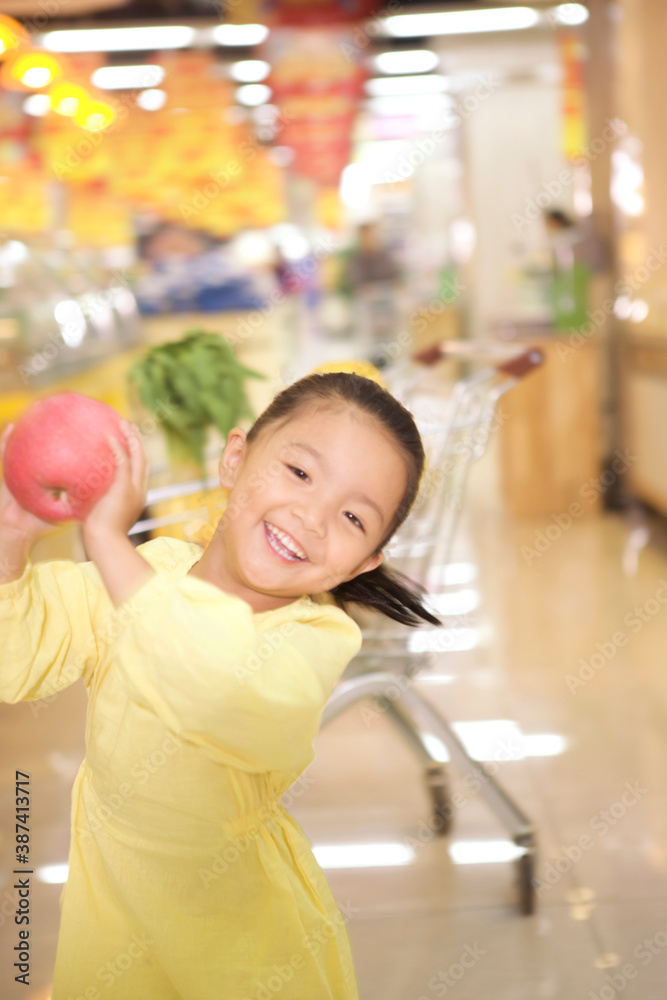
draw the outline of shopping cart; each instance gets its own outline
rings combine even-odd
[[[470,465],[484,454],[493,431],[498,400],[544,360],[538,349],[518,351],[516,347],[495,343],[460,341],[446,341],[430,349],[424,361],[433,361],[442,356],[458,359],[471,370],[458,379],[439,413],[437,395],[423,405],[424,369],[405,365],[385,374],[393,391],[412,411],[424,439],[428,462],[413,511],[385,551],[388,564],[422,585],[430,596],[430,607],[446,628],[452,621],[442,614],[434,593],[436,579],[450,559]],[[425,765],[425,779],[432,802],[432,830],[443,836],[450,832],[454,812],[445,762],[448,757],[506,828],[521,852],[515,859],[520,912],[531,915],[535,908],[534,876],[536,841],[532,823],[511,799],[483,763],[473,758],[451,726],[409,682],[426,664],[424,630],[413,630],[389,620],[353,613],[362,627],[364,641],[359,655],[351,662],[323,712],[322,726],[359,701],[371,698],[397,723]]]

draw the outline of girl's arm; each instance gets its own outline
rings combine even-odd
[[[114,634],[109,605],[94,568],[65,561],[30,563],[29,554],[34,541],[54,528],[53,524],[40,520],[22,508],[9,491],[3,480],[0,484],[0,644],[2,651],[0,666],[0,701],[9,703],[50,697],[82,676],[88,679]],[[0,457],[13,426],[9,425],[0,437]]]
[[[22,576],[27,563],[32,545],[37,538],[53,530],[54,524],[41,520],[22,508],[9,491],[3,480],[0,484],[0,585],[18,580]],[[9,423],[0,436],[0,462],[4,456],[5,445],[14,425]]]
[[[116,607],[128,600],[155,575],[155,571],[135,549],[128,537],[128,532],[139,516],[145,505],[148,470],[146,454],[138,429],[124,420],[122,426],[130,451],[129,456],[113,437],[108,437],[116,462],[116,476],[110,488],[94,507],[84,524],[83,537],[87,553],[97,567],[111,600]]]

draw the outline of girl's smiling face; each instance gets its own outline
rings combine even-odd
[[[212,542],[202,558],[205,577],[225,590],[243,598],[257,611],[265,611],[292,602],[305,594],[320,593],[379,565],[383,557],[379,551],[407,486],[406,464],[391,436],[370,416],[353,406],[322,404],[308,406],[284,422],[269,424],[249,446],[244,432],[236,428],[229,435],[220,463],[220,484],[231,489],[228,504]]]

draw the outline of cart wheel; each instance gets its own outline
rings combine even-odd
[[[444,765],[439,764],[426,768],[425,777],[431,798],[433,810],[432,815],[432,829],[437,836],[447,836],[451,831],[453,823],[453,807],[450,794],[447,773]]]
[[[536,896],[535,887],[533,883],[535,868],[534,860],[535,856],[530,848],[515,861],[518,887],[518,902],[520,913],[528,916],[534,914],[536,909]]]

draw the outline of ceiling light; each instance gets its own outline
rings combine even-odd
[[[165,105],[167,98],[167,94],[164,90],[152,88],[143,91],[138,95],[136,100],[137,106],[147,111],[158,111]]]
[[[163,26],[67,30],[51,31],[41,37],[39,44],[50,51],[65,52],[99,52],[144,50],[151,51],[166,49],[186,48],[191,45],[195,37],[195,29],[187,26]]]
[[[54,111],[61,115],[70,117],[75,115],[83,105],[91,100],[89,94],[81,87],[74,84],[66,83],[61,83],[50,90],[50,98]]]
[[[23,104],[23,111],[30,116],[39,117],[46,115],[51,109],[51,100],[49,96],[45,94],[32,94],[26,98]]]
[[[261,84],[248,84],[238,88],[235,95],[236,99],[240,104],[253,107],[265,103],[270,99],[272,91],[268,86]]]
[[[42,66],[35,66],[26,70],[21,79],[25,86],[37,89],[45,87],[52,81],[53,77],[52,71],[48,67]]]
[[[421,50],[411,50],[381,53],[374,58],[373,62],[375,69],[379,72],[387,74],[406,74],[428,72],[436,68],[440,62],[437,54],[430,50],[423,49]]]
[[[539,20],[538,12],[528,7],[510,7],[481,10],[438,12],[390,16],[383,21],[383,28],[387,34],[397,37],[415,37],[435,35],[463,34],[509,30],[519,30],[535,26]]]
[[[548,11],[547,16],[554,19],[559,24],[571,26],[578,25],[584,23],[588,20],[589,14],[587,9],[584,5],[577,3],[564,3]]]
[[[21,24],[12,18],[6,15],[0,14],[0,58],[3,58],[11,50],[29,42],[29,36]]]
[[[382,77],[369,79],[365,85],[366,93],[372,97],[402,95],[414,95],[440,93],[448,89],[448,81],[444,76],[437,74],[418,76]]]
[[[111,105],[101,101],[90,101],[78,109],[74,116],[75,122],[86,130],[95,132],[103,130],[112,124],[116,117],[115,111]]]
[[[453,107],[453,99],[445,94],[430,94],[422,95],[419,101],[415,101],[413,96],[403,94],[399,95],[373,98],[364,103],[364,107],[375,116],[383,117],[420,116],[431,114],[443,114],[445,110]],[[441,126],[446,128],[446,123],[442,121]]]
[[[33,89],[40,89],[48,86],[51,82],[62,74],[62,65],[56,58],[46,53],[33,51],[18,55],[10,61],[6,62],[3,67],[3,82],[13,88],[27,87]]]
[[[141,89],[155,87],[162,83],[165,76],[165,71],[163,67],[155,64],[146,64],[144,65],[118,66],[106,66],[98,68],[92,75],[91,80],[94,85],[102,89],[112,90],[119,89]]]
[[[230,68],[230,74],[232,79],[242,83],[256,83],[266,78],[270,71],[270,64],[262,60],[243,60],[233,64]]]
[[[260,44],[268,38],[269,30],[266,26],[259,24],[245,24],[241,25],[223,24],[215,27],[213,31],[213,39],[216,44],[226,46],[252,46]]]

